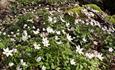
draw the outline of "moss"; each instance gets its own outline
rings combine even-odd
[[[100,12],[102,12],[102,11],[99,6],[98,6],[95,4],[86,4],[88,5],[84,5],[89,7]]]
[[[110,20],[111,22],[115,24],[115,16],[112,16]]]
[[[82,13],[81,12],[82,8],[83,9],[85,8],[79,6],[75,7],[66,11],[66,12],[71,13],[72,12],[73,13],[77,13],[80,17],[84,17],[86,16]]]
[[[115,24],[115,15],[111,16],[107,16],[105,19],[114,24]]]

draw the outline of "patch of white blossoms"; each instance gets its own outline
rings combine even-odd
[[[86,53],[85,56],[90,59],[94,58],[96,56],[92,53]]]
[[[92,53],[86,53],[85,56],[90,59],[95,58],[97,58],[101,60],[102,61],[104,57],[102,57],[102,54],[94,50],[94,52]]]
[[[87,16],[89,17],[87,18],[94,17],[94,14],[92,12],[88,12],[87,9],[82,9],[81,12],[85,14]]]

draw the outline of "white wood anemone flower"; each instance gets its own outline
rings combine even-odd
[[[11,61],[8,65],[11,67],[14,65],[13,61],[12,63]]]
[[[33,45],[35,49],[39,50],[40,48],[41,50],[40,44],[37,44],[36,41]]]
[[[33,30],[33,32],[35,35],[39,33],[39,29],[35,30]]]
[[[51,22],[53,21],[53,18],[49,16],[48,17],[48,21]]]
[[[42,41],[43,45],[47,47],[50,45],[49,42],[50,41],[46,38],[43,38]]]
[[[60,35],[62,33],[59,31],[55,31],[57,35]]]
[[[96,51],[94,51],[94,53],[95,57],[96,57],[102,61],[104,58],[102,55],[103,54]]]
[[[39,62],[42,60],[42,57],[40,56],[36,58],[36,61]]]
[[[26,30],[24,30],[22,36],[22,40],[25,41],[29,38],[28,34]]]
[[[80,54],[85,54],[83,52],[83,48],[80,48],[79,44],[77,47],[76,45],[76,52]]]
[[[92,53],[85,53],[85,56],[90,59],[94,58],[96,56]]]
[[[44,66],[42,66],[42,70],[46,70],[46,67]]]
[[[48,33],[54,33],[55,31],[50,27],[49,27],[46,29]]]
[[[70,64],[72,65],[76,65],[76,63],[74,59],[70,59]]]
[[[7,49],[3,49],[3,54],[7,56],[8,58],[8,56],[12,56],[13,54],[12,55],[13,51],[14,50],[9,50],[9,48],[5,48]]]
[[[20,62],[22,66],[27,66],[26,62],[23,61],[23,59],[21,59]]]
[[[69,41],[73,40],[73,39],[68,33],[66,36],[68,40]]]
[[[109,52],[113,52],[114,49],[113,48],[109,48],[108,52],[109,50]]]

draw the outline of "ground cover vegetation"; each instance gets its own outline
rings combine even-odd
[[[0,70],[53,70],[114,70],[115,68],[115,50],[114,52],[115,46],[115,14],[111,15],[103,10],[102,8],[95,4],[91,3],[87,3],[83,5],[82,6],[80,1],[72,0],[15,0],[4,0],[5,2],[0,1],[2,2],[0,5],[3,3],[8,4],[4,6],[6,7],[0,7]]]

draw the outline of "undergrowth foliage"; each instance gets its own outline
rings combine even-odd
[[[64,11],[50,11],[47,9],[38,9],[33,12],[27,12],[22,15],[17,15],[12,21],[6,22],[11,24],[5,24],[1,25],[0,32],[0,69],[13,70],[107,70],[109,69],[111,64],[112,58],[115,54],[114,50],[115,48],[115,44],[114,29],[108,29],[104,26],[105,27],[101,26],[100,22],[94,19],[96,15],[90,12],[86,9],[82,7],[78,7],[80,8]],[[24,0],[19,0],[21,4],[22,3],[28,3],[31,1],[27,0],[23,1]],[[96,12],[99,10],[92,10]],[[34,0],[34,2],[35,2],[39,0]],[[101,11],[99,8],[98,9]]]
[[[75,0],[19,0],[17,1],[21,4],[27,5],[33,3],[31,4],[44,3],[57,4],[63,4],[69,2],[75,2]]]

